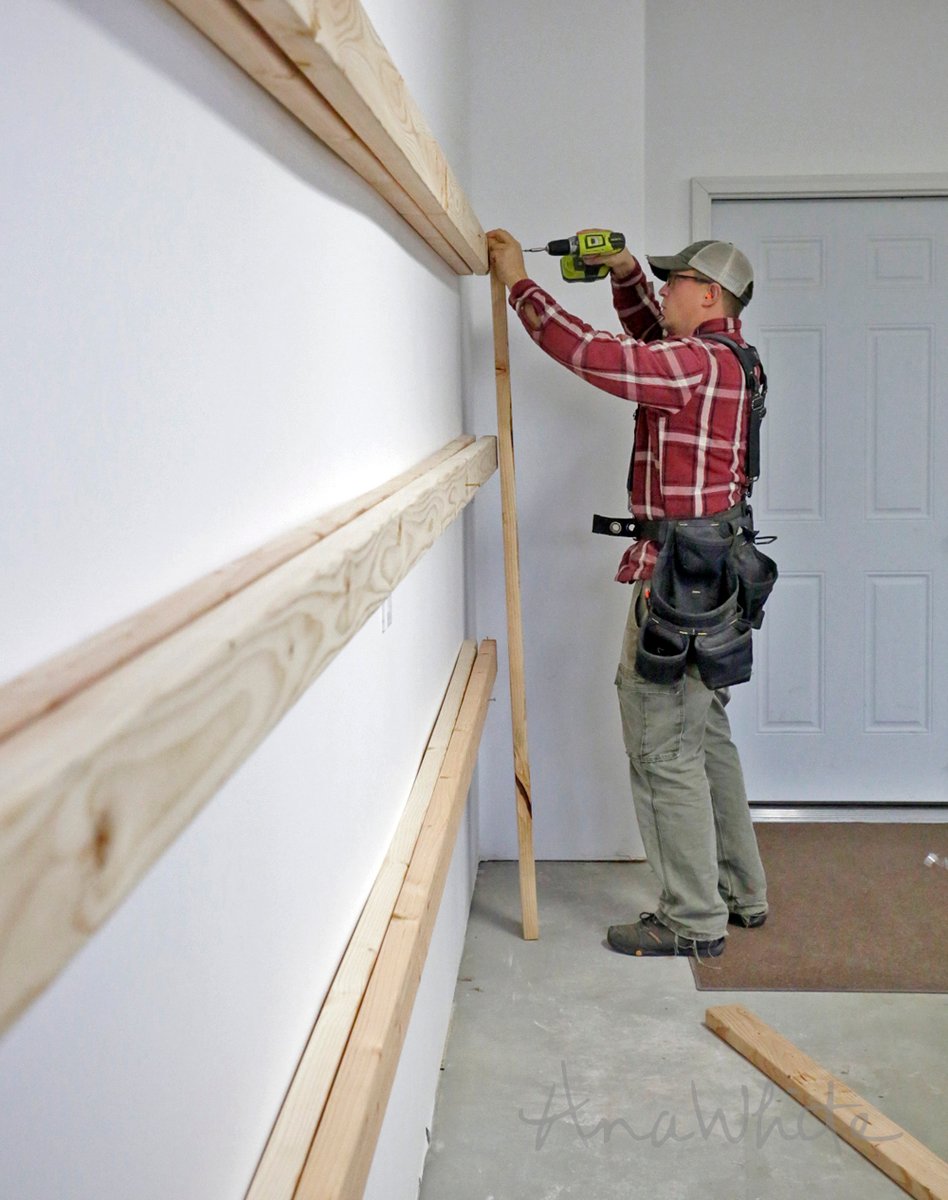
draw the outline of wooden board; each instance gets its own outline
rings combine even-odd
[[[514,765],[515,799],[518,836],[519,872],[523,937],[529,941],[539,937],[533,830],[533,816],[527,726],[515,471],[506,294],[505,287],[492,272],[491,287],[498,431],[498,445],[501,485],[503,542]]]
[[[841,1137],[883,1171],[916,1200],[948,1200],[948,1164],[822,1067],[815,1061],[741,1005],[726,1005],[707,1009],[705,1024]]]
[[[376,506],[211,609],[0,744],[0,1028],[5,1027],[47,983],[102,922],[198,810],[249,755],[496,470],[496,439],[483,438],[435,467]]]
[[[334,1080],[409,867],[420,830],[441,772],[478,649],[473,641],[463,643],[438,716],[396,833],[319,1014],[246,1197],[250,1200],[292,1200]]]
[[[293,62],[402,187],[473,272],[483,274],[488,270],[486,237],[437,142],[358,0],[239,0],[243,7]]]
[[[496,643],[484,640],[480,648],[435,790],[385,937],[296,1193],[297,1200],[361,1200],[432,934],[472,776],[496,670]]]
[[[371,185],[458,274],[470,274],[471,270],[412,198],[300,71],[244,11],[235,0],[168,0],[171,4],[275,99]]]
[[[88,686],[244,588],[268,572],[334,532],[474,441],[470,435],[462,435],[409,469],[371,491],[309,521],[198,580],[0,687],[0,742],[45,713],[51,711]]]

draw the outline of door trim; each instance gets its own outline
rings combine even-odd
[[[694,177],[691,181],[691,241],[702,240],[711,237],[711,210],[713,200],[754,199],[932,197],[948,196],[948,174],[933,173],[925,174],[790,176]]]

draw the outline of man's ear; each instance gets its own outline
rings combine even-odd
[[[702,305],[705,307],[712,307],[722,299],[723,289],[718,283],[710,280],[702,297]]]

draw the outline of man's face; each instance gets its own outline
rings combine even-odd
[[[690,336],[705,318],[705,309],[702,303],[707,294],[708,280],[695,272],[671,272],[659,294],[662,301],[662,325],[668,335],[675,336]]]

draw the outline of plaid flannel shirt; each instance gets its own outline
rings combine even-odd
[[[595,386],[638,405],[630,476],[629,509],[635,516],[648,519],[675,518],[710,515],[736,505],[746,493],[745,452],[750,408],[741,364],[731,349],[719,343],[701,340],[700,333],[722,333],[744,345],[739,318],[723,318],[705,322],[691,337],[665,338],[661,326],[660,307],[641,267],[621,282],[612,279],[614,305],[625,334],[596,331],[566,311],[548,293],[529,278],[511,288],[509,302],[533,340],[554,359]],[[616,579],[625,582],[650,578],[659,550],[658,543],[644,539],[634,542],[622,557]],[[527,301],[541,321],[535,330],[522,312]]]

